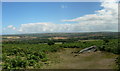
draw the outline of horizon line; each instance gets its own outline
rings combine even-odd
[[[48,34],[61,33],[119,33],[119,31],[98,31],[94,32],[52,32],[40,33],[21,33],[9,34],[0,34],[0,36],[7,35],[18,35],[31,34]]]

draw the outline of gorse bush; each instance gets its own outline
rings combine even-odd
[[[112,39],[114,40],[105,40],[107,41],[104,40],[103,44],[99,47],[98,47],[100,51],[104,51],[111,52],[115,54],[120,54],[120,48],[118,47],[119,45],[118,44],[118,40],[116,39],[117,40]]]
[[[3,67],[5,69],[13,69],[22,68],[26,68],[27,64],[27,61],[26,60],[22,60],[18,55],[17,57],[4,60],[6,61],[6,62]]]
[[[32,45],[28,44],[3,44],[4,46],[2,53],[3,51],[3,56],[2,54],[3,58],[2,57],[3,61],[3,69],[15,69],[30,68],[34,68],[32,67],[38,68],[36,67],[40,68],[42,65],[42,63],[46,62],[50,59],[48,57],[47,59],[47,54],[52,52],[56,52],[60,50],[61,48],[60,46],[56,45],[52,45],[50,46],[46,44],[30,44]],[[37,65],[39,66],[36,66]]]

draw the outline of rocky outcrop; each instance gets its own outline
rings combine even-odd
[[[93,52],[97,51],[97,47],[96,46],[92,46],[81,50],[77,53],[80,53],[78,54],[88,52]]]

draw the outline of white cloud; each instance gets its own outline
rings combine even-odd
[[[107,30],[112,31],[118,31],[118,4],[116,0],[109,0],[109,3],[108,0],[104,0],[101,5],[102,8],[103,6],[103,9],[101,10],[96,11],[96,14],[85,15],[85,16],[80,17],[68,20],[61,20],[64,22],[76,22],[80,24],[78,25],[82,25],[80,26],[87,28],[92,31],[97,30],[98,31],[102,30],[100,31],[104,30],[102,31],[109,31]],[[88,26],[90,27],[87,27]]]
[[[16,30],[16,28],[12,25],[7,26],[8,29]]]
[[[28,24],[22,24],[19,30],[21,32],[28,33],[32,33],[45,32],[66,32],[73,31],[71,30],[75,27],[72,27],[76,25],[70,24],[61,24],[47,23],[30,23]]]
[[[19,33],[17,28],[12,25],[11,25],[7,26],[7,27],[2,29],[2,33],[5,34],[14,34]]]
[[[67,24],[62,24],[46,23],[33,23],[23,24],[17,29],[12,25],[11,25],[6,28],[10,28],[14,30],[17,30],[17,32],[22,33],[35,33],[50,32],[92,32],[96,31],[94,32],[99,31],[118,31],[118,3],[114,0],[110,0],[108,1],[110,2],[106,2],[109,0],[104,0],[101,4],[102,5],[100,6],[104,8],[102,10],[94,11],[96,12],[95,14],[91,14],[76,18],[68,20],[62,20],[63,22],[67,22]],[[68,23],[71,22],[75,22],[77,23],[70,24]],[[64,4],[62,7],[61,5],[61,8],[65,8]]]

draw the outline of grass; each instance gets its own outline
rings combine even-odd
[[[96,52],[84,53],[79,55],[75,57],[73,56],[76,54],[71,54],[72,50],[73,51],[79,50],[76,48],[65,48],[64,51],[58,52],[55,54],[50,55],[51,58],[52,56],[53,61],[58,61],[60,62],[53,63],[50,65],[43,68],[46,69],[114,69],[115,65],[115,59],[117,56],[117,55],[110,53],[106,52],[102,52],[98,51]]]

